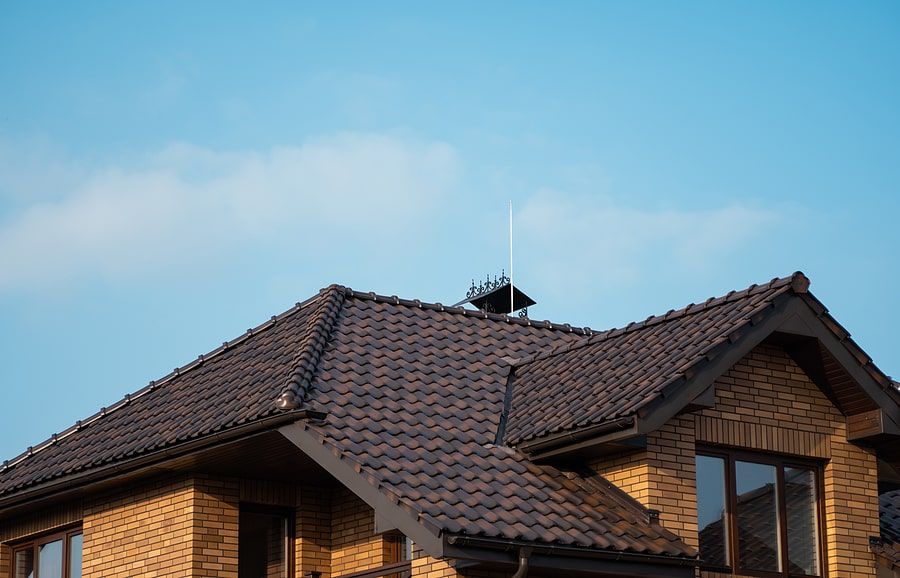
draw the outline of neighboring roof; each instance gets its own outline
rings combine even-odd
[[[109,408],[0,468],[0,503],[55,479],[62,485],[80,475],[188,443],[212,434],[219,435],[302,408],[325,411],[325,419],[303,424],[316,445],[353,467],[354,479],[385,496],[438,536],[461,535],[691,559],[696,553],[673,534],[650,520],[641,505],[596,475],[579,475],[536,463],[501,443],[504,424],[509,443],[629,414],[665,395],[673,384],[787,293],[805,293],[808,279],[798,274],[620,329],[594,335],[591,330],[358,292],[336,285]],[[553,406],[554,402],[582,415],[570,420]]]
[[[873,551],[885,558],[895,565],[900,565],[900,490],[882,493],[879,497],[880,514],[879,518],[881,543],[875,542],[871,544]]]
[[[796,288],[806,290],[800,276],[793,276],[780,279],[675,311],[618,329],[597,334],[552,352],[515,362],[512,400],[505,440],[512,445],[562,431],[575,430],[637,413],[643,407],[662,396],[668,386],[679,381],[712,350],[729,341],[729,336],[742,330],[754,316],[771,305],[775,298]]]

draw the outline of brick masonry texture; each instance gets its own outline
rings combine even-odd
[[[83,522],[84,542],[83,555],[84,559],[83,574],[85,578],[129,578],[133,576],[171,577],[191,575],[193,568],[192,520],[194,509],[194,492],[191,479],[185,477],[172,481],[161,481],[93,501],[85,505]]]
[[[387,545],[384,536],[374,534],[374,511],[361,500],[346,489],[338,489],[332,499],[331,574],[337,576],[377,567],[386,564]]]
[[[873,451],[846,442],[846,420],[820,390],[781,348],[764,345],[757,348],[717,380],[715,406],[692,415],[678,416],[648,438],[647,450],[592,464],[595,469],[648,507],[661,510],[661,523],[681,536],[690,545],[697,546],[696,499],[694,460],[696,444],[719,445],[808,457],[827,458],[824,473],[826,560],[830,576],[870,576],[875,574],[875,563],[868,545],[868,537],[879,535],[876,458]],[[705,578],[712,578],[718,574],[704,573]]]

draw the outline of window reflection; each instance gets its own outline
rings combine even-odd
[[[737,534],[740,566],[742,570],[752,570],[776,572],[781,571],[776,482],[776,469],[773,465],[736,461],[735,466]]]
[[[76,534],[71,536],[70,535],[68,552],[69,558],[69,569],[68,578],[82,578],[82,564],[83,534]]]
[[[18,551],[15,555],[15,565],[14,574],[15,578],[34,578],[34,555],[33,550],[29,549],[29,550]]]
[[[818,575],[818,516],[815,505],[817,492],[815,471],[809,469],[785,467],[785,498],[787,513],[787,534],[789,569],[792,574]]]
[[[706,566],[725,567],[730,564],[728,553],[728,530],[725,518],[725,466],[724,459],[718,457],[698,455],[696,461],[699,540],[701,557]]]
[[[39,578],[62,578],[63,566],[63,544],[62,540],[57,540],[39,545],[39,558],[38,562]]]

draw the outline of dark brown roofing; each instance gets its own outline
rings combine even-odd
[[[113,406],[0,468],[0,501],[55,479],[63,483],[76,475],[201,438],[281,415],[281,409],[310,408],[327,411],[327,419],[305,425],[321,445],[353,466],[358,476],[439,534],[457,534],[668,556],[695,556],[694,551],[656,523],[650,523],[642,507],[600,478],[579,476],[533,462],[511,448],[496,445],[509,391],[513,393],[507,433],[515,441],[636,411],[655,396],[664,395],[674,376],[683,374],[780,295],[792,291],[805,292],[806,278],[799,274],[593,337],[591,330],[363,293],[333,285],[306,302]],[[508,390],[511,359],[525,360],[515,369],[513,389]],[[542,400],[544,395],[566,405],[562,412]],[[534,426],[522,419],[527,411]],[[559,363],[573,354],[570,365]]]
[[[427,523],[445,533],[542,542],[645,553],[690,556],[694,554],[675,535],[648,521],[646,512],[624,494],[605,483],[565,474],[552,467],[535,465],[511,449],[494,445],[506,389],[507,366],[502,357],[528,355],[555,344],[582,338],[570,328],[485,314],[465,314],[388,300],[360,298],[358,294],[348,299],[321,359],[319,372],[308,396],[309,403],[330,411],[325,424],[310,427],[322,442],[357,464],[361,474],[416,512]]]
[[[714,349],[729,342],[730,336],[740,331],[753,317],[772,305],[774,299],[796,287],[805,291],[808,283],[798,274],[694,305],[618,329],[594,335],[551,352],[517,361],[514,374],[512,401],[505,440],[512,445],[562,431],[576,430],[638,413],[645,406],[665,394],[667,387],[676,384]]]
[[[872,549],[879,555],[889,560],[895,565],[900,565],[900,489],[881,494],[879,498],[880,514],[879,518],[881,543],[872,543]]]
[[[310,426],[321,441],[353,463],[366,480],[419,514],[419,518],[440,532],[551,543],[668,556],[695,556],[675,535],[648,520],[646,511],[625,494],[598,477],[581,477],[534,464],[512,450],[494,445],[503,405],[508,367],[502,357],[530,355],[552,346],[581,339],[590,332],[572,327],[366,294],[333,285],[314,298],[154,384],[9,463],[0,474],[0,498],[43,483],[121,461],[277,414],[276,403],[320,408],[329,412],[325,423]]]

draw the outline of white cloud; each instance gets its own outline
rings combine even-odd
[[[138,162],[135,167],[109,167],[83,175],[67,194],[57,196],[58,200],[32,203],[0,221],[0,290],[38,288],[78,279],[143,277],[204,259],[224,259],[235,246],[298,243],[326,234],[361,239],[376,232],[383,236],[412,222],[434,208],[453,186],[458,164],[454,148],[441,142],[425,142],[389,135],[348,133],[310,140],[298,146],[281,147],[262,152],[220,152],[183,144],[173,145]],[[28,182],[32,177],[24,173],[14,182]],[[33,166],[24,166],[25,173],[36,170]]]
[[[650,279],[663,284],[668,275],[676,277],[714,270],[743,251],[781,219],[777,211],[736,204],[703,210],[633,208],[607,197],[570,196],[551,191],[542,191],[528,200],[516,216],[520,255],[526,255],[531,276],[548,291],[585,294],[612,289],[619,291],[640,281]]]

